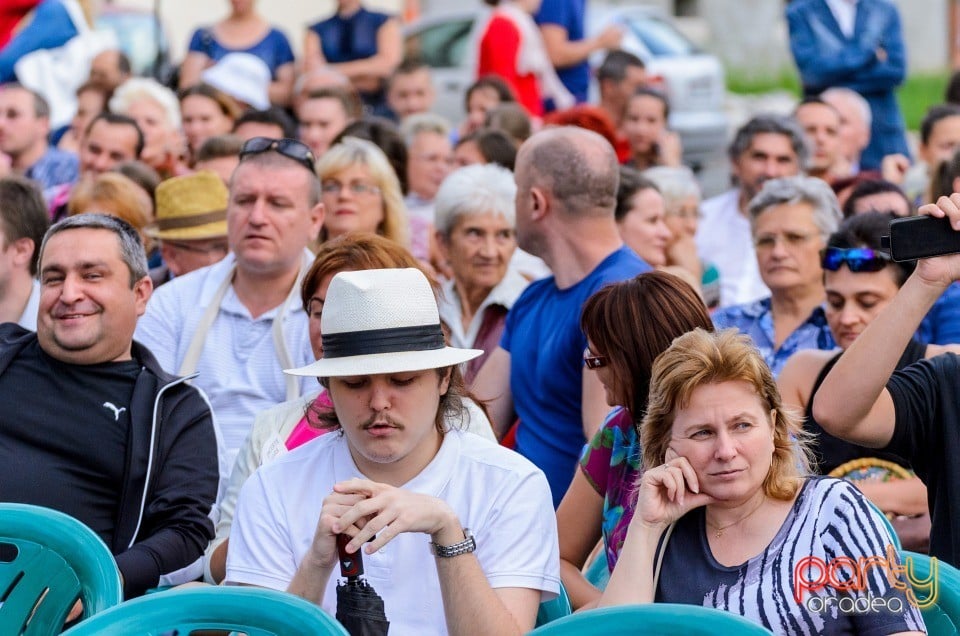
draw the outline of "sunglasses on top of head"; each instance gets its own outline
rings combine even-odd
[[[297,140],[287,138],[275,139],[267,137],[254,137],[245,142],[240,151],[239,156],[241,161],[246,157],[271,152],[276,152],[295,161],[310,171],[315,173],[315,156],[308,146]]]
[[[821,251],[821,264],[824,269],[830,271],[838,271],[841,266],[845,264],[853,272],[878,272],[892,262],[891,257],[883,252],[868,248],[846,248],[828,247]]]

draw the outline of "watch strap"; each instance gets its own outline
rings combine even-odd
[[[460,542],[447,546],[443,546],[431,541],[430,544],[436,557],[441,558],[448,558],[471,553],[476,550],[476,542],[474,537],[468,528],[463,528],[464,540]]]

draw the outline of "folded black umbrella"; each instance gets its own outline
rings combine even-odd
[[[337,605],[336,618],[352,636],[384,636],[388,635],[389,623],[385,614],[384,603],[374,589],[363,577],[363,569],[361,551],[349,555],[345,550],[345,546],[350,540],[349,536],[341,534],[337,538],[341,571],[341,575],[346,579],[337,584]]]

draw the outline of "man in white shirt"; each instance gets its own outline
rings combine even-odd
[[[720,273],[721,307],[752,302],[768,296],[770,292],[761,279],[756,260],[747,206],[766,180],[799,174],[807,159],[807,151],[802,130],[794,119],[777,115],[757,115],[739,129],[728,150],[735,188],[704,201],[701,207],[702,217],[695,238],[700,258],[715,265]]]
[[[174,279],[157,290],[137,328],[136,337],[154,353],[163,369],[176,374],[201,373],[194,383],[208,394],[224,443],[221,467],[225,483],[238,450],[250,430],[256,413],[302,394],[313,383],[283,376],[282,369],[314,361],[308,335],[307,317],[298,300],[300,279],[313,260],[305,245],[316,238],[323,221],[323,207],[320,201],[320,183],[313,169],[313,155],[305,145],[292,139],[275,140],[261,137],[248,140],[241,151],[241,161],[232,177],[227,212],[228,240],[232,253],[220,262]]]
[[[15,322],[27,329],[36,330],[40,291],[40,287],[36,277],[39,248],[49,223],[48,212],[41,193],[34,183],[24,178],[11,176],[0,179],[0,322]]]
[[[337,534],[347,535],[346,553],[362,552],[367,579],[382,598],[392,634],[466,633],[520,635],[533,628],[539,602],[559,591],[559,551],[549,488],[543,473],[522,457],[491,442],[450,427],[449,417],[465,408],[451,367],[479,356],[480,350],[445,347],[435,297],[424,275],[416,268],[341,272],[330,282],[322,317],[323,359],[291,373],[322,378],[335,408],[324,418],[326,425],[339,430],[292,451],[254,473],[241,490],[227,561],[227,582],[285,589],[336,613]]]

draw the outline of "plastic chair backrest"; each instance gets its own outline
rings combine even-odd
[[[605,589],[610,577],[606,552],[605,549],[600,549],[597,553],[594,559],[589,563],[584,572],[585,579],[594,586],[602,591]]]
[[[334,619],[316,605],[291,594],[260,588],[207,586],[167,591],[134,599],[83,622],[64,633],[64,636],[98,636],[104,634],[136,634],[140,636],[160,636],[174,633],[180,636],[188,636],[197,629],[209,634],[211,629],[224,634],[236,632],[252,636],[284,636],[297,634],[349,636],[347,631]]]
[[[119,604],[122,600],[122,585],[116,564],[109,550],[97,534],[75,518],[51,509],[23,504],[0,503],[0,634],[42,636],[60,633],[67,615],[78,597],[83,603],[85,618]]]
[[[929,636],[943,636],[960,634],[960,571],[946,563],[938,559],[936,563],[935,593],[936,597],[933,604],[921,609]],[[921,603],[928,598],[930,591],[924,589],[916,590],[915,581],[925,581],[931,577],[932,559],[927,555],[902,550],[900,554],[905,566],[909,581],[914,588]]]
[[[878,508],[873,502],[868,499],[864,498],[867,504],[874,509],[877,514],[882,520],[892,539],[894,547],[898,553],[903,551],[901,542],[890,520],[883,511]]]
[[[635,636],[639,634],[655,634],[661,636],[676,634],[684,636],[715,636],[719,634],[758,635],[768,635],[772,633],[761,626],[735,614],[720,610],[692,605],[657,603],[609,607],[583,611],[550,623],[531,632],[528,636],[577,636],[592,635],[615,636]]]
[[[572,607],[565,588],[561,582],[558,596],[549,601],[542,602],[539,607],[535,625],[538,627],[545,624],[572,614]]]

